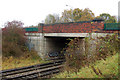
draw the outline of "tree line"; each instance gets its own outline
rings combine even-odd
[[[95,14],[92,12],[93,11],[88,8],[83,9],[75,8],[76,9],[71,10],[73,9],[67,10],[65,10],[63,11],[61,16],[58,15],[60,14],[48,14],[45,19],[44,22],[46,24],[62,23],[69,22],[75,22],[84,21],[88,21],[92,20],[96,18],[100,18],[104,19],[105,23],[116,23],[117,21],[116,17],[114,16],[112,16],[108,13],[103,13],[98,16],[95,17]]]

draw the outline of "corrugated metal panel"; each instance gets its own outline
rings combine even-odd
[[[104,26],[104,30],[120,30],[120,23],[105,23]]]

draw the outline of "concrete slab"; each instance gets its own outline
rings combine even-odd
[[[89,33],[44,33],[44,36],[47,37],[89,37]]]

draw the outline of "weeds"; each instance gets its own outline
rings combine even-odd
[[[94,63],[98,60],[107,60],[105,59],[109,56],[115,55],[116,53],[120,53],[120,39],[117,38],[119,37],[115,34],[111,35],[106,35],[106,37],[97,37],[97,39],[91,38],[93,37],[83,39],[79,38],[76,38],[72,39],[68,45],[67,49],[66,50],[66,56],[65,54],[66,58],[65,69],[67,71],[71,71],[76,73],[77,74],[82,67],[87,67],[85,66],[91,67],[92,71],[96,74],[95,75],[101,76],[99,75],[103,76],[103,72],[97,67],[96,69],[94,66],[95,64]],[[85,50],[82,48],[80,47],[85,47]],[[83,44],[81,43],[85,43],[85,46]],[[92,65],[89,64],[93,63],[92,64]],[[93,50],[90,50],[91,49]]]
[[[49,61],[45,61],[40,58],[40,56],[38,56],[38,54],[34,51],[28,52],[30,51],[26,52],[23,56],[19,57],[15,57],[17,58],[11,56],[9,57],[3,57],[2,60],[3,58],[2,62],[3,60],[2,65],[2,70],[8,69],[12,69],[22,67],[34,65],[36,64],[40,64],[48,62]]]
[[[91,67],[86,66],[81,68],[81,70],[80,68],[78,73],[77,71],[77,75],[75,72],[69,72],[69,73],[66,71],[55,76],[52,78],[118,78],[118,56],[119,54],[118,53],[112,56],[113,57],[110,56],[106,58],[106,61],[102,60],[99,60],[94,63],[94,65],[91,63],[89,64]],[[94,67],[94,71],[93,69]]]

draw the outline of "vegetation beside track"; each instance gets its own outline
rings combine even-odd
[[[31,52],[24,53],[26,54],[20,57],[15,57],[17,58],[10,56],[12,57],[3,57],[2,66],[2,70],[11,69],[22,67],[31,66],[32,65],[39,64],[46,63],[49,61],[45,61],[40,58],[36,52],[33,51]]]
[[[39,64],[47,62],[48,61],[43,61],[39,56],[37,53],[37,52],[34,51],[32,47],[27,44],[28,40],[25,36],[24,33],[26,32],[23,29],[23,25],[25,24],[20,21],[14,21],[16,20],[10,22],[6,22],[4,27],[5,27],[3,31],[2,32],[2,70],[9,69],[13,69],[15,68],[28,66],[32,65]]]
[[[87,38],[85,40],[85,53],[80,50],[83,50],[79,47],[80,45],[81,39],[79,38],[72,39],[68,45],[66,56],[66,61],[64,71],[66,72],[60,73],[61,74],[55,76],[55,78],[111,78],[118,77],[118,56],[120,52],[120,39],[119,39],[117,34],[112,34],[114,35],[106,35],[106,37],[97,37],[97,40],[99,40],[95,42],[96,48],[94,52],[90,51],[89,48],[94,45],[93,44],[91,44],[87,41],[95,41],[95,39],[91,38],[93,37]]]
[[[94,65],[92,64],[91,63],[89,67],[87,66],[83,67],[78,71],[80,72],[74,73],[76,72],[71,72],[65,71],[53,77],[54,78],[117,78],[118,76],[118,55],[120,54],[115,54],[115,55],[107,57],[106,60],[99,60],[94,63]],[[94,66],[95,69],[94,69],[90,66]],[[97,74],[98,72],[98,76]]]

